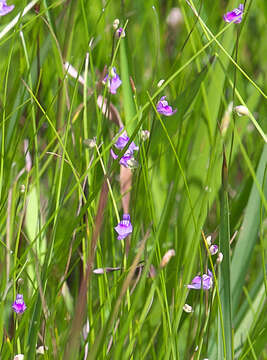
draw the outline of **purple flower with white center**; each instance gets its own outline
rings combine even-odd
[[[121,27],[116,30],[116,35],[119,39],[120,37],[123,38],[125,37],[125,30]]]
[[[209,252],[210,250],[211,255],[215,255],[218,251],[218,246],[214,244],[209,247]]]
[[[244,10],[244,5],[242,4],[240,4],[239,7],[230,12],[226,13],[223,17],[224,21],[230,23],[230,22],[239,23],[242,21],[242,17]]]
[[[123,220],[121,220],[117,226],[116,225],[115,229],[118,234],[117,240],[121,240],[125,238],[132,233],[133,228],[130,220],[130,215],[128,214],[124,214],[123,216]]]
[[[14,5],[12,5],[8,6],[6,2],[6,0],[1,0],[0,3],[0,16],[3,16],[7,14],[13,10],[14,9]]]
[[[133,157],[134,151],[139,151],[139,147],[133,142],[131,142],[131,143],[126,151],[120,160],[120,164],[126,167],[130,167],[129,162],[131,163],[131,160],[134,160],[134,155]],[[117,141],[114,145],[118,150],[121,150],[126,146],[130,139],[127,134],[125,130],[119,137]],[[113,158],[113,159],[117,159],[118,157],[112,149],[110,151]],[[121,133],[122,129],[122,127],[120,130]]]
[[[107,82],[107,86],[111,94],[116,94],[117,89],[119,88],[122,83],[121,79],[120,79],[118,74],[116,73],[116,69],[114,66],[111,70],[110,75],[110,77],[108,73],[103,80],[103,84],[106,84]]]
[[[21,294],[17,294],[16,297],[16,299],[12,305],[12,309],[18,314],[23,314],[26,309],[27,308],[24,302],[23,295]]]
[[[173,110],[172,107],[173,106],[168,105],[168,103],[166,99],[166,96],[163,96],[159,101],[156,106],[157,110],[158,113],[166,116],[170,116],[176,113],[177,111],[177,109]]]
[[[197,276],[192,279],[191,284],[187,285],[187,288],[192,289],[196,289],[198,290],[202,288],[204,290],[208,290],[212,287],[213,283],[213,275],[211,271],[209,270],[208,269],[208,274],[203,274],[203,276]]]

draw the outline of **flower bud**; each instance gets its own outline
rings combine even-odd
[[[92,149],[93,148],[96,146],[96,137],[92,138],[94,139],[86,139],[83,141],[84,145],[85,145],[90,148]]]
[[[39,346],[36,350],[36,354],[39,354],[44,355],[45,351],[49,350],[48,349],[48,347],[46,346]]]
[[[161,268],[165,267],[173,256],[175,256],[175,250],[173,249],[171,249],[167,251],[164,255],[161,261],[160,266]]]
[[[119,19],[115,19],[113,23],[113,28],[116,30],[118,27],[120,22]]]
[[[24,359],[24,355],[23,354],[19,354],[15,356],[13,360],[23,360]]]
[[[238,105],[240,106],[236,106],[234,109],[238,116],[247,116],[249,115],[249,111],[247,107],[242,105]]]
[[[158,82],[157,87],[161,87],[163,84],[165,80],[163,79],[162,79]]]
[[[130,169],[136,169],[138,166],[138,162],[133,158],[129,158],[131,159],[127,160],[127,164]]]
[[[209,236],[211,235],[207,236],[206,241],[208,246],[211,246],[211,236]]]
[[[177,7],[175,7],[171,9],[170,12],[167,17],[166,21],[169,27],[175,28],[179,26],[179,25],[183,23],[183,16],[180,9]]]
[[[18,287],[19,286],[21,286],[25,283],[24,282],[23,278],[19,278],[17,282]]]
[[[223,254],[220,252],[218,255],[217,260],[216,260],[219,265],[223,260]]]
[[[150,132],[147,130],[142,130],[141,133],[141,137],[142,141],[147,141],[145,140],[149,139],[150,135]]]
[[[190,313],[194,311],[193,310],[191,306],[187,304],[186,303],[183,307],[183,309],[186,313]]]

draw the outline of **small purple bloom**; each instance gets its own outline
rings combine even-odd
[[[110,75],[110,77],[108,73],[103,80],[103,84],[106,84],[107,82],[107,86],[111,94],[116,94],[117,89],[119,88],[122,83],[122,82],[119,77],[120,76],[116,73],[116,69],[114,66],[111,70]]]
[[[218,246],[214,244],[209,247],[209,252],[210,250],[211,255],[215,255],[218,251]]]
[[[23,299],[23,295],[21,294],[17,294],[16,297],[16,299],[12,305],[12,309],[18,314],[22,314],[26,310],[26,306]]]
[[[133,157],[134,151],[139,151],[139,147],[133,142],[131,142],[131,143],[121,159],[120,160],[120,164],[126,167],[129,167],[128,161],[133,160],[134,160],[134,155]],[[117,141],[114,145],[118,150],[122,150],[127,144],[129,142],[129,138],[125,130],[119,137]],[[113,159],[117,159],[118,157],[112,149],[110,151],[113,158]],[[121,133],[122,129],[122,127],[120,130]]]
[[[3,16],[7,14],[13,10],[14,9],[14,5],[12,5],[8,6],[6,2],[6,0],[0,0],[0,16]]]
[[[223,17],[224,21],[230,23],[230,22],[239,23],[242,21],[242,17],[244,10],[244,5],[242,4],[240,4],[239,7],[230,12],[226,13]]]
[[[133,227],[132,229],[132,225],[130,221],[130,215],[128,214],[124,214],[123,216],[123,220],[121,220],[117,226],[116,225],[115,229],[118,234],[117,240],[121,240],[125,238],[132,233]]]
[[[191,284],[187,285],[187,288],[192,289],[197,289],[197,290],[201,289],[202,286],[203,290],[208,290],[212,287],[213,283],[213,275],[211,271],[209,269],[208,272],[208,276],[207,274],[203,274],[203,276],[197,276],[192,279]]]
[[[167,100],[165,100],[166,98],[166,96],[163,96],[159,101],[156,106],[157,110],[158,113],[166,116],[170,116],[176,113],[177,111],[177,109],[173,110],[171,106],[169,105],[168,104]]]
[[[118,149],[120,150],[124,148],[127,144],[129,140],[129,138],[125,130],[119,137],[116,142],[114,146]],[[123,129],[124,128],[120,128],[119,132],[121,132]]]
[[[121,26],[118,30],[117,28],[116,35],[118,38],[120,37],[123,38],[125,37],[125,32],[123,28]]]

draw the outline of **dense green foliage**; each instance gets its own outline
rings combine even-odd
[[[0,225],[0,360],[13,359],[16,354],[24,354],[24,359],[224,359],[267,359],[266,275],[267,147],[266,140],[267,120],[267,61],[267,1],[247,0],[241,24],[223,22],[223,14],[240,5],[235,1],[212,0],[120,1],[52,0],[14,1],[15,10],[0,18],[0,144],[1,148],[0,175],[1,220]],[[119,161],[110,157],[110,149],[117,140],[121,120],[139,151],[134,153],[139,166],[131,170],[119,165]],[[186,287],[196,275],[206,274],[209,268],[213,273],[213,287],[208,290],[190,290]],[[132,236],[119,241],[114,229],[124,214],[129,212],[133,228]],[[114,65],[123,83],[113,95],[102,80]],[[155,107],[163,95],[178,112],[168,117],[159,114]],[[12,304],[18,293],[23,294],[27,309],[21,316],[12,311]],[[208,251],[207,238],[209,234],[224,256],[220,264]],[[126,37],[117,37],[112,23],[117,17],[125,31]],[[248,107],[248,116],[238,116],[234,109],[238,104]],[[92,270],[108,267],[121,269],[96,275]],[[176,254],[162,265],[163,256],[171,248]],[[169,17],[174,7],[179,8],[176,22]],[[142,130],[150,130],[150,139],[142,140]],[[184,304],[192,305],[193,313],[183,311]],[[36,348],[44,347],[44,355],[36,355]],[[70,76],[71,64],[77,71],[77,75]],[[107,102],[101,109],[101,95]]]

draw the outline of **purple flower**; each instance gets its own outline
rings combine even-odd
[[[187,288],[192,289],[197,289],[197,290],[201,289],[202,286],[203,290],[208,290],[212,287],[213,283],[213,275],[211,271],[209,269],[208,272],[208,276],[207,274],[203,274],[203,276],[197,276],[192,279],[191,284],[187,285]]]
[[[117,89],[118,89],[122,82],[119,77],[120,76],[116,73],[116,69],[114,66],[111,70],[110,75],[110,77],[108,73],[103,80],[103,84],[106,84],[107,82],[107,86],[111,94],[116,94]]]
[[[23,295],[21,294],[17,294],[16,297],[16,299],[12,305],[12,309],[18,314],[22,314],[26,310],[26,306],[23,299]]]
[[[125,32],[123,28],[121,26],[118,30],[117,28],[116,35],[118,38],[120,37],[123,38],[125,37]]]
[[[218,251],[218,246],[214,244],[209,247],[209,252],[210,250],[211,255],[215,255]]]
[[[114,145],[116,148],[120,150],[124,148],[127,144],[129,140],[129,138],[126,131],[124,131],[119,137]],[[124,128],[120,128],[119,132],[121,132],[123,129]]]
[[[0,16],[3,16],[7,14],[13,10],[14,9],[14,5],[12,5],[8,6],[6,2],[6,0],[0,0]]]
[[[127,150],[121,158],[120,160],[120,164],[126,167],[130,167],[130,163],[134,162],[134,155],[133,157],[134,151],[139,151],[139,147],[133,142],[132,141]],[[117,141],[114,145],[118,150],[122,150],[127,144],[129,142],[129,138],[125,130],[119,137]],[[118,157],[112,149],[110,151],[113,158],[113,159],[117,159]],[[121,132],[123,128],[121,128],[120,131]]]
[[[176,113],[177,109],[173,110],[171,106],[169,106],[167,100],[165,100],[166,98],[166,96],[163,96],[159,101],[156,106],[157,110],[158,113],[166,116],[170,116]]]
[[[117,240],[121,240],[125,238],[132,233],[133,227],[132,229],[132,225],[130,221],[130,215],[128,214],[124,214],[123,216],[123,220],[121,220],[117,226],[116,225],[115,229],[118,234]]]
[[[244,10],[244,5],[242,4],[240,4],[239,7],[230,12],[226,13],[223,17],[224,21],[230,23],[230,22],[239,23],[242,21],[242,17]]]

